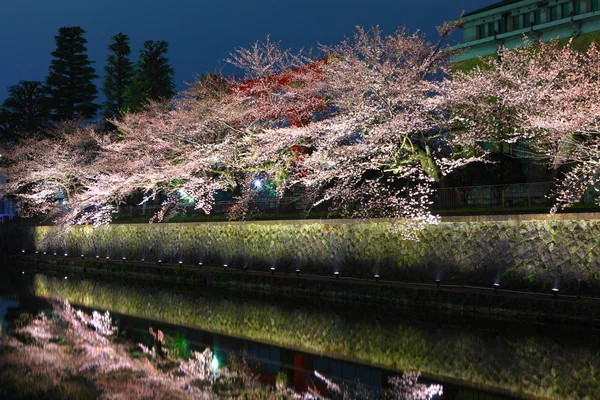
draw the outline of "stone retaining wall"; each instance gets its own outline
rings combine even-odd
[[[75,227],[64,234],[48,226],[26,228],[4,227],[2,246],[16,251],[20,248],[39,251],[106,256],[113,258],[142,259],[175,263],[181,260],[187,265],[201,262],[214,265],[228,264],[233,267],[246,265],[250,268],[267,270],[273,266],[278,271],[293,271],[298,267],[304,272],[329,275],[338,270],[342,276],[370,278],[377,272],[385,279],[412,282],[431,282],[436,279],[451,283],[488,286],[497,281],[505,288],[544,291],[557,287],[564,293],[593,295],[600,292],[600,219],[549,219],[544,216],[527,216],[527,220],[496,220],[443,222],[421,232],[419,241],[406,241],[390,231],[390,220],[319,220],[212,223],[146,224],[115,225],[94,229],[90,227]]]

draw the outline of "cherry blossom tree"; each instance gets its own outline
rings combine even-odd
[[[448,95],[444,79],[448,73],[450,53],[442,51],[442,41],[452,28],[445,26],[439,29],[442,39],[434,45],[418,33],[410,35],[405,29],[386,36],[377,28],[367,31],[359,27],[354,37],[334,47],[323,46],[322,51],[329,55],[318,78],[311,82],[325,101],[323,118],[314,118],[307,124],[284,126],[267,126],[249,137],[251,151],[246,152],[244,163],[287,187],[300,186],[314,203],[331,200],[334,208],[345,209],[360,217],[381,216],[406,219],[420,227],[438,220],[428,211],[434,182],[453,169],[480,157],[450,144],[449,137],[452,133],[448,109],[444,100]]]
[[[85,127],[74,121],[60,123],[50,131],[48,138],[28,138],[18,145],[9,147],[1,151],[7,182],[2,190],[18,201],[20,214],[26,217],[38,215],[49,215],[57,218],[57,222],[69,225],[75,221],[82,211],[89,207],[94,207],[94,218],[107,222],[103,216],[103,206],[108,200],[105,196],[100,199],[90,199],[87,191],[99,182],[100,177],[94,166],[100,156],[103,139],[90,127]],[[80,222],[88,222],[86,218]]]
[[[592,44],[586,52],[573,49],[570,42],[562,47],[557,41],[533,43],[511,50],[501,49],[498,59],[484,61],[483,66],[469,72],[456,72],[448,83],[451,87],[449,91],[453,112],[453,124],[462,127],[461,140],[480,140],[513,142],[519,139],[526,140],[532,150],[530,154],[521,154],[520,157],[533,157],[554,167],[567,166],[567,171],[557,183],[557,188],[553,194],[556,203],[551,212],[570,206],[579,199],[587,188],[594,185],[598,179],[600,116],[600,93],[598,86],[600,71],[600,53],[596,45]]]

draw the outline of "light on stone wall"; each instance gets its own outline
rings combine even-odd
[[[435,282],[437,287],[439,288],[441,283],[441,280],[440,279],[436,279]]]

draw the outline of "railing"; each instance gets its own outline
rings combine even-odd
[[[460,208],[521,208],[542,206],[547,207],[551,207],[553,203],[550,194],[554,186],[554,182],[537,182],[535,183],[509,184],[503,185],[491,185],[445,188],[440,188],[435,191],[433,209],[442,210],[450,210]],[[594,188],[588,188],[580,200],[578,204],[593,205],[598,195]]]
[[[18,215],[16,207],[16,205],[12,202],[8,200],[4,199],[0,199],[0,223],[6,222],[10,220]]]
[[[434,190],[432,211],[454,210],[475,211],[482,208],[487,209],[491,208],[506,209],[535,207],[549,207],[553,204],[549,194],[554,184],[550,182],[497,185],[489,185],[443,188]],[[305,210],[298,197],[262,197],[253,201],[249,205],[250,212],[257,214],[299,214]],[[117,213],[118,217],[150,217],[160,210],[160,205],[119,205]],[[6,222],[18,215],[15,204],[7,200],[0,199],[0,223]],[[234,200],[215,202],[211,215],[226,215],[236,203]],[[583,195],[579,204],[593,205],[598,197],[598,193],[591,187]],[[312,208],[310,212],[328,212],[331,208],[331,203],[325,202]],[[189,216],[200,216],[207,215],[201,210],[195,210],[193,206],[185,207],[185,214]],[[352,204],[349,208],[359,209],[359,204]]]
[[[549,182],[532,183],[441,188],[434,190],[432,210],[475,210],[483,208],[492,208],[507,209],[537,207],[549,207],[553,204],[549,195],[554,184]],[[297,197],[264,197],[250,202],[249,207],[252,213],[269,214],[286,214],[301,213],[304,209]],[[160,206],[143,205],[139,206],[119,206],[118,215],[131,217],[152,216],[159,210]],[[219,201],[214,204],[211,215],[226,215],[236,203],[235,201]],[[582,197],[579,203],[593,205],[598,195],[592,187]],[[330,210],[331,203],[323,203],[311,209],[312,212],[326,212]],[[206,215],[202,210],[196,210],[191,206],[185,208],[186,215],[193,216]],[[353,204],[352,208],[358,208],[358,204]]]

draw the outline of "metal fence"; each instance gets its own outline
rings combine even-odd
[[[0,223],[5,222],[17,216],[18,214],[16,205],[12,202],[8,200],[4,199],[0,199]]]
[[[473,186],[445,188],[439,188],[434,191],[432,209],[436,211],[451,210],[463,210],[467,212],[471,209],[475,211],[482,208],[494,208],[505,209],[535,207],[543,206],[548,208],[553,204],[550,195],[554,182],[538,182],[533,183]],[[298,197],[262,197],[253,201],[249,205],[250,212],[257,214],[288,214],[301,213],[306,210]],[[150,217],[160,210],[161,206],[146,204],[142,205],[122,205],[118,207],[117,216],[136,217]],[[17,216],[18,214],[16,205],[10,201],[0,198],[0,223],[5,222]],[[235,205],[235,200],[214,202],[211,215],[221,215],[228,214]],[[579,204],[593,205],[598,197],[598,192],[593,188],[589,188],[580,199]],[[311,212],[325,212],[330,211],[332,204],[328,202],[324,202],[312,208]],[[193,206],[185,207],[185,214],[191,216],[198,216],[207,215],[201,210],[195,210]],[[358,209],[361,205],[353,204],[346,208]]]
[[[439,210],[449,210],[463,208],[467,209],[472,208],[518,208],[542,206],[550,207],[553,203],[552,199],[550,195],[555,184],[552,182],[538,182],[532,183],[497,185],[469,186],[465,187],[442,188],[435,190],[433,208]],[[599,193],[592,187],[587,189],[578,204],[586,204],[590,205],[594,204]]]
[[[432,209],[440,211],[445,210],[476,210],[482,208],[491,208],[508,209],[534,207],[549,207],[553,204],[550,195],[554,182],[537,182],[531,183],[440,188],[434,191]],[[264,214],[284,214],[301,213],[305,209],[297,197],[263,197],[248,204],[250,212]],[[161,207],[148,205],[138,206],[131,205],[129,206],[119,206],[118,215],[135,217],[146,216],[153,216]],[[232,201],[218,201],[213,205],[212,215],[220,215],[227,214],[236,203]],[[598,195],[594,189],[589,188],[582,197],[579,203],[593,205]],[[310,210],[314,212],[328,212],[331,208],[331,203],[325,202]],[[202,210],[194,210],[193,206],[184,208],[186,215],[194,216],[205,215]],[[347,208],[359,209],[359,204],[351,204]]]

